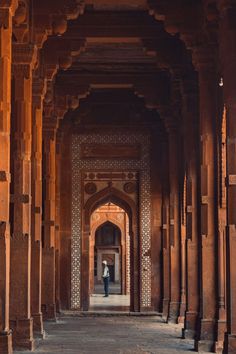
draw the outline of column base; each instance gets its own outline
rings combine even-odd
[[[33,327],[34,335],[43,339],[45,338],[45,332],[43,328],[43,317],[42,313],[37,313],[39,314],[32,314],[33,320]]]
[[[12,346],[12,332],[10,331],[6,331],[8,332],[0,332],[0,353],[5,354],[11,354],[13,353]]]
[[[60,313],[61,309],[61,304],[59,300],[56,300],[56,312],[59,313]]]
[[[11,320],[10,323],[13,333],[12,338],[13,336],[13,346],[14,350],[17,349],[21,350],[24,349],[30,350],[34,350],[33,326],[33,318],[29,318],[31,319],[23,319]]]
[[[224,342],[220,341],[216,341],[214,347],[214,353],[221,354],[223,353]]]
[[[214,348],[214,342],[210,340],[196,340],[195,343],[194,347],[195,351],[200,352],[213,352]]]
[[[201,319],[200,324],[200,329],[198,337],[195,341],[195,350],[200,351],[212,352],[214,350],[215,342],[215,321],[211,319],[212,320],[205,319]]]
[[[186,304],[185,302],[181,302],[180,305],[179,314],[177,322],[180,323],[184,323],[185,318]]]
[[[182,338],[185,339],[195,339],[196,335],[195,330],[192,330],[183,328],[182,331]]]
[[[226,321],[224,320],[218,320],[217,323],[217,341],[215,343],[215,347],[214,349],[215,353],[222,353],[224,345],[224,340],[226,329]]]
[[[225,334],[225,353],[230,354],[235,354],[236,352],[236,335]]]
[[[185,315],[184,327],[182,331],[182,337],[185,339],[195,339],[196,337],[196,331],[197,325],[198,313],[196,312],[187,311]]]
[[[43,320],[56,320],[56,304],[54,303],[52,304],[42,304],[42,308]]]
[[[162,317],[165,322],[167,322],[168,318],[169,308],[169,299],[163,299],[162,309],[163,307],[162,313]]]
[[[178,323],[179,312],[180,306],[180,302],[170,302],[169,311],[168,322],[173,323]]]

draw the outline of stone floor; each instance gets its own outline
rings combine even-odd
[[[110,296],[105,298],[103,294],[93,294],[90,298],[90,310],[95,311],[104,310],[104,311],[108,310],[109,311],[113,310],[122,311],[129,311],[130,301],[130,296],[128,295],[108,295]]]
[[[45,324],[46,334],[46,339],[39,342],[35,353],[50,354],[58,353],[65,354],[160,354],[193,353],[193,341],[181,339],[181,325],[164,324],[160,316],[104,316],[106,315],[94,316],[88,315],[84,317],[63,315],[57,323],[49,322]],[[30,352],[21,352],[21,354],[27,354]]]
[[[112,294],[121,294],[121,286],[119,282],[118,284],[110,282],[109,285],[109,293]],[[104,285],[102,284],[96,284],[94,287],[94,294],[104,294]]]

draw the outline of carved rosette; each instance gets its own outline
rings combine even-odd
[[[128,182],[124,184],[123,188],[124,190],[127,194],[131,194],[136,192],[136,185],[132,182]]]
[[[91,182],[90,182],[86,184],[84,188],[86,193],[91,195],[95,193],[96,193],[97,189],[97,187],[95,183]]]

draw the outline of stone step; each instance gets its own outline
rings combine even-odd
[[[127,311],[110,311],[106,310],[102,311],[80,311],[75,310],[71,311],[64,311],[60,312],[59,317],[59,318],[72,317],[101,317],[120,316],[148,316],[146,317],[152,316],[156,316],[161,317],[162,314],[158,312],[152,311],[133,312]]]

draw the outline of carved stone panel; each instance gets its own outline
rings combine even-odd
[[[81,282],[81,248],[82,226],[82,209],[85,202],[89,199],[96,188],[96,192],[108,187],[109,185],[123,192],[127,193],[127,196],[135,201],[137,193],[139,193],[138,203],[140,232],[140,280],[141,296],[140,303],[141,307],[151,307],[151,259],[150,255],[151,241],[151,209],[150,186],[150,138],[147,133],[121,134],[117,134],[113,132],[107,132],[103,134],[84,134],[72,136],[72,245],[71,304],[72,308],[80,308]]]

